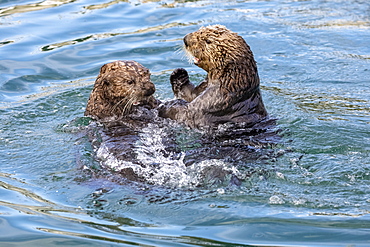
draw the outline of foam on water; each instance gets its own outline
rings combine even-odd
[[[205,184],[212,185],[221,183],[225,181],[227,176],[234,176],[241,177],[243,176],[236,167],[222,160],[216,159],[211,159],[199,161],[187,166],[184,161],[186,151],[172,151],[168,149],[169,130],[158,126],[155,124],[150,124],[138,133],[139,138],[133,146],[131,151],[135,153],[136,160],[132,161],[121,159],[111,152],[104,141],[101,143],[96,152],[97,161],[98,159],[103,167],[110,169],[114,172],[119,172],[126,169],[131,169],[135,174],[144,179],[147,183],[157,185],[172,187],[179,187],[194,188]]]

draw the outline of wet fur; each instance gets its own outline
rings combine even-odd
[[[91,117],[97,121],[90,123],[87,134],[95,151],[107,148],[106,155],[128,162],[136,162],[137,159],[134,150],[136,143],[139,139],[138,133],[156,118],[155,111],[151,111],[160,103],[154,97],[155,87],[150,78],[150,73],[148,69],[135,61],[115,61],[102,66],[89,98],[84,115]],[[142,181],[142,178],[135,173],[132,168],[123,168],[118,171],[119,175],[126,179],[137,181]],[[102,167],[101,173],[105,174],[106,170],[112,169],[105,165],[105,159],[96,154],[96,159],[101,163]]]
[[[172,158],[175,166],[180,160],[191,170],[204,161],[220,160],[236,165],[243,165],[247,159],[257,159],[262,153],[248,147],[252,146],[261,147],[260,138],[267,142],[266,131],[260,131],[259,127],[246,128],[242,130],[231,128],[221,129],[214,135],[200,135],[199,139],[190,137],[190,146],[186,142],[179,145],[178,137],[184,136],[183,127],[175,133],[170,121],[164,119],[156,118],[156,110],[151,111],[159,103],[153,96],[155,89],[153,84],[150,80],[149,70],[134,61],[117,61],[103,66],[97,78],[86,108],[85,115],[102,121],[93,121],[88,131],[89,138],[96,153],[96,158],[102,168],[91,172],[104,175],[108,174],[115,181],[123,182],[127,180],[145,182],[148,176],[139,172],[147,171],[155,174],[161,172],[161,166],[156,163],[150,163],[139,159],[137,155],[147,152],[151,155],[161,155]],[[259,85],[258,77],[256,69],[246,68],[252,74],[244,75],[234,74],[230,72],[224,74],[216,74],[221,71],[211,68],[212,63],[206,64],[207,60],[203,56],[198,65],[206,68],[208,72],[207,79],[196,87],[190,82],[186,70],[182,69],[175,70],[170,78],[174,93],[180,99],[166,103],[166,109],[162,105],[158,110],[167,114],[191,126],[211,126],[221,123],[229,123],[233,121],[252,123],[247,117],[251,117],[248,110],[253,101],[248,102],[247,96],[260,98],[259,89],[250,89]],[[231,170],[221,167],[216,164],[199,170],[199,177],[198,186],[204,186],[227,182],[228,177],[232,176],[230,183],[237,185],[241,183],[240,179],[231,174]],[[140,135],[145,127],[154,130],[165,129],[161,136],[160,145],[156,150],[152,151],[139,144],[144,140]],[[233,107],[238,107],[240,103],[240,118],[237,111],[232,111]],[[255,63],[250,52],[248,62]],[[226,69],[235,65],[231,63],[224,65]],[[245,138],[245,132],[256,137]],[[251,78],[255,78],[254,83],[250,82]]]
[[[243,38],[237,34],[220,25],[202,27],[197,31],[189,34],[184,37],[184,43],[187,54],[193,57],[196,65],[203,69],[208,73],[206,79],[197,86],[192,85],[185,69],[175,69],[170,78],[173,91],[178,100],[168,102],[162,105],[159,109],[160,116],[170,118],[182,122],[191,127],[204,128],[211,128],[226,123],[233,123],[242,124],[245,126],[251,126],[265,118],[267,115],[262,99],[259,86],[260,84],[256,63],[250,48]]]
[[[95,82],[94,87],[90,95],[85,112],[85,116],[89,116],[95,119],[100,120],[110,118],[119,119],[131,113],[136,106],[143,106],[149,108],[153,108],[157,106],[157,100],[152,96],[155,91],[155,87],[150,78],[150,74],[149,70],[140,64],[134,61],[115,61],[110,63],[106,64],[101,67],[100,72]]]

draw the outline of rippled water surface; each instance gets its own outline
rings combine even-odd
[[[0,213],[0,246],[70,246],[74,245],[111,246],[119,245],[128,246],[370,246],[370,4],[368,0],[256,1],[96,1],[74,0],[14,1],[2,0],[0,4]],[[183,36],[205,25],[220,23],[242,35],[251,47],[257,60],[265,105],[271,116],[277,118],[282,137],[280,144],[255,151],[275,154],[243,159],[238,165],[210,157],[203,157],[194,168],[185,167],[180,156],[164,156],[161,148],[168,128],[146,129],[139,134],[140,142],[135,150],[143,161],[158,164],[158,173],[148,182],[130,182],[95,170],[102,169],[86,132],[86,120],[82,117],[92,86],[101,66],[113,60],[136,60],[151,70],[157,98],[165,100],[173,98],[168,77],[173,69],[181,67],[188,69],[193,81],[200,81],[206,73],[188,62],[179,51]],[[172,134],[182,147],[200,148],[197,133],[175,126]],[[208,167],[226,170],[244,178],[240,183],[219,182],[210,174],[199,177],[199,171],[204,172]]]

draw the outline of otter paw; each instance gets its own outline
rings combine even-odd
[[[188,74],[186,70],[182,68],[176,68],[172,73],[170,77],[170,83],[172,84],[173,88],[174,86],[179,88],[183,85],[187,83],[189,83],[189,78]]]

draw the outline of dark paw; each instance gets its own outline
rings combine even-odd
[[[172,86],[177,88],[180,89],[182,85],[183,85],[189,82],[189,78],[188,74],[186,70],[182,68],[176,68],[172,73],[170,77],[170,82]]]

